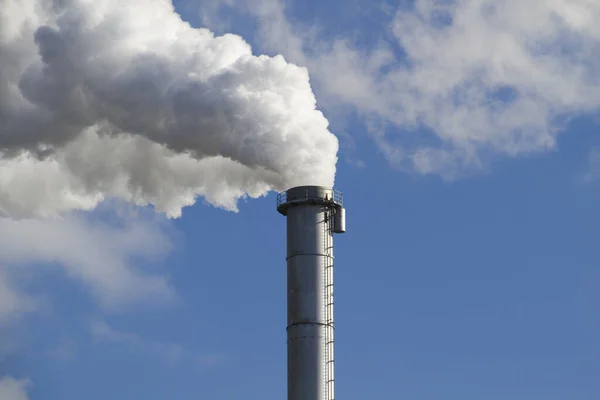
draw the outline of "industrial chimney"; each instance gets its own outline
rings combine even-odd
[[[279,194],[277,198],[277,210],[287,218],[287,302],[288,400],[334,400],[334,366],[333,265],[333,233],[345,233],[345,210],[343,206],[341,193],[324,187],[316,186],[302,186],[293,188]]]

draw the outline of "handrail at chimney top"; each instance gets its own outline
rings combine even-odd
[[[302,202],[308,200],[319,200],[321,201],[326,200],[321,196],[314,196],[310,194],[307,189],[306,195],[303,197],[296,197],[292,202]],[[333,199],[325,199],[339,205],[343,206],[343,193],[337,190],[333,190]],[[277,194],[277,207],[278,207],[286,203],[288,203],[287,198],[287,191],[284,191]]]

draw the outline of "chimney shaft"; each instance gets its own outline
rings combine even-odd
[[[279,194],[277,204],[278,211],[287,217],[287,296],[288,305],[287,328],[288,372],[288,400],[334,400],[334,343],[333,294],[333,232],[345,232],[345,213],[342,204],[341,193],[323,187],[313,186],[303,186],[294,188]]]

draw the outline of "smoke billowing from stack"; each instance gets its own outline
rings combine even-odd
[[[236,35],[216,37],[206,29],[195,29],[181,20],[169,0],[147,0],[142,3],[117,0],[2,0],[0,11],[0,214],[16,217],[47,216],[75,209],[92,209],[105,198],[116,197],[142,205],[149,204],[173,217],[180,216],[182,206],[191,205],[199,195],[214,205],[235,211],[238,198],[246,196],[257,197],[271,191],[301,185],[333,186],[338,141],[328,130],[328,122],[317,109],[306,69],[289,64],[281,57],[253,56],[249,45]]]

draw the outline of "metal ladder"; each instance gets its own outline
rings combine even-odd
[[[324,248],[324,282],[325,286],[324,291],[324,302],[325,308],[324,312],[326,321],[325,336],[325,400],[334,400],[334,300],[333,269],[334,265],[333,258],[333,221],[335,210],[327,208],[325,212],[324,231]]]

